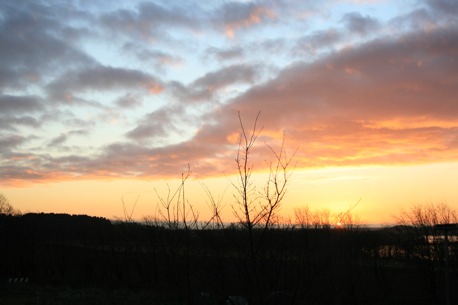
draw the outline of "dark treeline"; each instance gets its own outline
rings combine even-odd
[[[82,215],[42,214],[0,215],[0,278],[4,284],[12,277],[26,277],[30,279],[29,285],[50,285],[66,287],[91,287],[149,292],[179,304],[242,304],[245,300],[251,304],[444,304],[444,248],[440,233],[429,227],[401,226],[373,229],[352,226],[342,229],[323,227],[295,227],[291,225],[277,225],[261,230],[254,230],[250,236],[242,224],[210,229],[192,229],[188,227],[169,228],[158,223],[112,222],[106,219]],[[457,304],[457,248],[452,239],[450,246],[450,278],[453,304]]]

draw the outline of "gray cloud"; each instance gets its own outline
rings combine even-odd
[[[327,30],[317,31],[311,34],[305,36],[298,40],[292,50],[292,54],[301,56],[305,55],[314,54],[324,49],[328,48],[333,49],[334,45],[340,42],[344,37],[338,30],[334,29],[329,29]]]
[[[330,115],[341,112],[347,115],[352,112],[361,114],[368,110],[367,115],[381,117],[385,115],[390,116],[394,113],[398,115],[437,115],[450,117],[457,114],[458,110],[448,97],[453,96],[456,89],[453,76],[458,63],[454,58],[454,46],[458,41],[458,29],[439,29],[428,33],[412,33],[399,38],[372,41],[359,47],[334,53],[312,64],[298,63],[282,71],[275,81],[254,88],[242,97],[236,100],[236,104],[242,101],[256,105],[262,105],[267,109],[272,109],[275,116],[280,112],[278,106],[284,111],[290,109],[296,110],[295,106],[303,107],[304,113],[326,113]],[[284,107],[290,103],[291,108]]]
[[[44,112],[45,108],[41,98],[37,96],[29,96],[1,95],[0,93],[0,130],[4,130],[17,131],[18,126],[32,127],[37,128],[41,126],[41,122],[35,117],[30,114],[36,115]]]
[[[157,50],[149,51],[151,50],[142,50],[137,52],[136,51],[136,55],[139,60],[146,63],[152,61],[155,66],[160,68],[164,66],[174,66],[179,65],[183,63],[183,59],[177,56],[173,56],[173,55],[166,52],[161,51]]]
[[[26,141],[26,138],[21,136],[15,135],[7,135],[9,136],[4,136],[0,138],[0,146],[2,151],[12,149],[10,148],[14,148],[22,144]]]
[[[85,136],[89,135],[89,131],[85,129],[79,129],[75,130],[72,130],[67,133],[70,135]]]
[[[121,107],[124,108],[130,108],[130,109],[138,107],[142,105],[143,104],[142,97],[139,95],[134,94],[130,93],[128,93],[123,96],[117,99],[115,102],[116,105]]]
[[[157,138],[165,136],[169,132],[169,128],[172,126],[168,120],[162,124],[161,122],[162,118],[167,119],[167,117],[160,117],[160,112],[154,112],[147,116],[149,119],[141,123],[135,128],[127,133],[126,132],[126,137],[137,140],[142,140],[152,138]]]
[[[47,86],[48,92],[54,99],[65,100],[74,98],[73,94],[77,94],[82,91],[91,90],[142,90],[147,92],[156,93],[162,91],[162,84],[152,76],[144,72],[137,70],[123,68],[109,67],[99,66],[82,69],[73,73],[68,73],[60,79],[54,81]]]
[[[255,82],[257,76],[259,72],[259,68],[255,66],[249,65],[231,65],[233,66],[225,67],[220,70],[208,73],[201,77],[195,80],[190,86],[193,87],[202,88],[211,91],[220,89],[228,86],[234,84],[242,84],[251,83]]]
[[[395,31],[399,31],[399,32],[416,30],[425,28],[425,26],[436,24],[436,21],[431,12],[423,8],[419,8],[405,15],[399,16],[392,19],[389,23],[390,27]]]
[[[242,47],[232,47],[227,49],[223,49],[214,47],[209,47],[205,52],[205,58],[213,58],[218,61],[224,61],[235,60],[243,58],[245,54],[244,55],[245,51]]]
[[[218,27],[222,27],[223,30],[229,38],[233,38],[236,32],[241,33],[240,29],[249,29],[257,25],[268,23],[273,20],[275,20],[275,13],[273,9],[261,2],[257,3],[249,2],[244,2],[232,1],[230,2],[226,2],[213,11],[213,23]]]
[[[199,27],[199,21],[194,16],[198,13],[195,6],[193,7],[163,6],[159,4],[151,2],[143,2],[133,10],[122,9],[107,13],[100,18],[102,25],[109,31],[115,35],[122,34],[132,39],[145,39],[162,40],[168,38],[168,31],[163,31],[169,27],[178,27],[184,29],[192,29],[197,30]]]
[[[441,14],[450,15],[456,18],[456,17],[458,13],[458,4],[456,1],[452,0],[424,0],[425,3],[429,6],[436,12]]]
[[[6,116],[4,117],[0,116],[0,130],[4,130],[17,131],[18,126],[22,126],[34,128],[38,128],[43,124],[39,120],[33,117],[29,116]]]
[[[61,136],[56,137],[49,142],[48,146],[52,147],[61,145],[62,144],[66,141],[67,141],[67,136],[64,134],[59,135]]]
[[[46,6],[42,6],[38,3],[27,5],[17,5],[7,1],[0,4],[0,8],[3,12],[3,17],[0,21],[0,71],[0,88],[22,88],[30,84],[43,82],[43,76],[44,72],[53,74],[55,70],[59,70],[62,61],[66,62],[69,66],[79,66],[93,62],[93,59],[77,49],[69,43],[63,40],[59,35],[58,30],[62,27],[62,23]]]
[[[178,100],[183,100],[187,103],[192,103],[211,102],[216,94],[221,90],[230,86],[239,84],[243,85],[256,83],[261,74],[261,69],[258,65],[239,64],[226,67],[222,67],[221,69],[207,73],[186,86],[177,82],[172,82],[168,83],[168,87],[172,95]]]
[[[374,34],[381,26],[378,20],[369,16],[364,16],[356,12],[351,12],[353,13],[348,13],[343,16],[342,21],[350,32],[357,34],[363,37],[368,36],[366,35]]]
[[[52,147],[61,146],[66,142],[72,137],[77,136],[87,136],[91,133],[86,129],[74,129],[76,130],[72,130],[61,133],[60,135],[53,138],[49,141],[47,145],[48,147]],[[71,149],[69,148],[65,148],[69,150]]]
[[[122,48],[122,52],[134,57],[145,66],[151,66],[157,71],[164,73],[168,67],[176,67],[180,66],[184,63],[184,59],[180,56],[174,55],[169,52],[163,51],[158,49],[154,49],[146,48],[140,44],[136,44],[129,42],[124,44]]]
[[[154,111],[146,115],[140,122],[137,127],[130,131],[126,133],[126,136],[131,139],[139,141],[146,140],[156,140],[161,139],[177,131],[176,124],[181,120],[179,119],[183,114],[183,107],[171,106],[167,106]]]
[[[248,52],[255,54],[266,52],[268,54],[267,58],[268,58],[273,54],[280,55],[284,53],[288,56],[287,51],[289,47],[289,42],[287,39],[283,38],[270,38],[262,41],[258,44],[252,44],[249,49]]]
[[[266,7],[261,4],[257,4],[250,2],[245,2],[231,1],[223,4],[218,8],[217,13],[218,16],[222,16],[222,20],[225,25],[230,25],[242,23],[250,19],[254,16],[258,16],[261,18],[267,17],[264,8]]]
[[[45,110],[43,105],[42,100],[39,96],[22,96],[6,95],[0,94],[0,115],[19,113],[35,112]]]

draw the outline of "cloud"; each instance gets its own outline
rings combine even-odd
[[[260,76],[262,68],[257,65],[241,64],[235,64],[209,72],[193,81],[191,84],[186,85],[176,82],[170,82],[168,85],[169,90],[176,99],[186,101],[186,103],[191,103],[212,102],[214,95],[228,87],[234,85],[245,85],[255,83]]]
[[[37,128],[41,127],[42,123],[40,121],[33,117],[29,116],[6,116],[4,117],[0,116],[0,130],[5,130],[16,131],[19,126],[31,127],[32,128]]]
[[[441,14],[442,17],[444,14],[449,16],[453,16],[455,19],[458,12],[458,4],[456,1],[450,0],[424,0],[424,1],[428,6],[432,8],[434,12]]]
[[[71,44],[60,37],[58,31],[64,25],[45,7],[38,3],[31,4],[26,6],[14,4],[8,1],[0,3],[0,10],[3,11],[3,16],[0,20],[0,70],[0,89],[5,88],[10,88],[19,89],[32,83],[38,84],[44,81],[43,76],[43,72],[52,73],[60,68],[60,62],[66,61],[69,67],[75,67],[94,62],[91,57],[80,51]]]
[[[66,140],[67,142],[67,135],[63,134],[61,134],[61,135],[52,139],[48,145],[49,146],[53,147],[56,146],[63,144]]]
[[[88,2],[89,10],[78,1],[71,5],[51,5],[43,0],[21,5],[8,1],[0,3],[0,127],[0,169],[2,181],[78,179],[105,177],[175,177],[190,163],[197,176],[232,174],[240,127],[237,115],[239,109],[248,129],[261,110],[259,125],[264,127],[253,157],[259,157],[255,167],[261,170],[270,154],[264,143],[275,144],[286,128],[287,145],[298,149],[297,158],[301,167],[317,166],[410,163],[446,161],[458,159],[457,118],[458,29],[456,25],[456,2],[423,0],[406,12],[385,22],[359,12],[333,17],[342,22],[333,24],[323,23],[331,15],[330,6],[294,1],[239,1],[219,3],[180,2],[180,6],[159,2],[126,3],[107,7],[103,2]],[[76,141],[78,136],[88,136],[86,141]]]
[[[124,108],[130,108],[130,109],[138,107],[142,105],[143,104],[142,97],[138,95],[130,93],[128,93],[123,96],[117,99],[115,102],[116,105],[121,107]]]
[[[411,33],[400,38],[389,38],[385,40],[375,40],[357,47],[332,54],[312,64],[298,63],[282,71],[275,80],[252,89],[232,102],[226,107],[252,115],[261,109],[267,133],[272,133],[285,128],[301,147],[302,155],[309,165],[361,164],[387,162],[419,162],[437,160],[437,150],[446,151],[441,153],[444,159],[454,159],[458,152],[452,149],[447,150],[449,140],[458,126],[454,119],[458,114],[458,107],[453,97],[458,93],[455,72],[458,67],[458,62],[454,60],[458,34],[458,29],[440,29],[430,32]],[[364,155],[371,146],[376,155]],[[411,129],[419,122],[421,126]]]
[[[19,126],[32,127],[37,128],[41,126],[41,122],[37,118],[33,116],[41,113],[45,111],[42,99],[38,96],[24,95],[25,96],[17,95],[6,95],[0,94],[0,130],[5,130],[16,131]]]
[[[132,90],[139,89],[154,94],[162,93],[163,87],[157,79],[147,73],[137,70],[98,65],[94,67],[88,67],[80,70],[73,73],[69,73],[50,83],[47,87],[49,95],[57,100],[70,102],[74,97],[74,93],[78,94],[82,91],[93,90],[100,90],[104,91],[111,90]]]
[[[423,0],[418,2],[419,5],[413,10],[403,15],[394,17],[389,23],[389,27],[392,32],[409,31],[420,31],[418,30],[428,31],[433,30],[439,27],[448,28],[457,26],[457,21],[458,5],[456,1],[444,0],[433,1],[429,0]]]
[[[157,140],[166,136],[172,133],[176,130],[174,122],[175,117],[182,115],[182,107],[176,107],[170,106],[168,107],[164,107],[150,113],[144,117],[138,125],[138,126],[126,133],[127,137],[134,140],[140,141],[153,138]]]
[[[49,147],[53,147],[60,146],[69,140],[69,138],[73,137],[74,136],[88,136],[90,131],[82,129],[78,129],[76,130],[72,130],[65,132],[62,133],[58,136],[51,139],[47,145]]]
[[[320,51],[324,49],[334,49],[334,45],[340,42],[344,37],[338,30],[334,29],[330,29],[326,30],[317,31],[311,34],[305,36],[298,40],[292,50],[293,55],[300,55],[300,56],[312,54],[313,55]]]
[[[132,55],[137,58],[139,62],[141,62],[145,65],[151,65],[157,70],[164,72],[166,66],[177,67],[183,65],[184,61],[181,56],[177,56],[165,51],[153,49],[154,50],[148,49],[140,45],[136,45],[131,42],[123,44],[122,51]]]
[[[243,48],[239,47],[232,47],[227,49],[223,49],[214,47],[209,47],[205,52],[205,56],[206,58],[211,57],[218,61],[224,61],[235,60],[243,58],[245,52]]]
[[[421,8],[410,12],[406,15],[396,17],[389,21],[393,32],[398,31],[402,32],[409,31],[416,29],[423,29],[425,26],[425,24],[431,24],[431,22],[434,22],[430,12],[423,8]]]
[[[31,112],[43,111],[44,107],[41,98],[38,96],[30,96],[6,95],[0,94],[0,116],[5,114]]]
[[[350,32],[357,34],[363,37],[368,35],[373,34],[380,28],[380,23],[376,19],[369,16],[364,16],[357,12],[354,12],[345,14],[342,18],[342,21]]]
[[[157,40],[167,40],[171,38],[168,35],[169,31],[164,31],[170,27],[183,29],[187,31],[192,30],[198,30],[200,26],[198,20],[193,16],[201,14],[195,10],[197,6],[189,7],[184,4],[181,6],[165,6],[151,2],[142,2],[134,9],[119,9],[105,14],[100,17],[100,21],[106,30],[114,35],[118,35],[122,34],[130,39],[138,39],[153,42]]]
[[[231,65],[233,66],[226,67],[214,72],[210,72],[199,78],[194,81],[190,86],[192,87],[203,88],[209,91],[213,91],[221,89],[233,84],[237,84],[253,83],[258,75],[259,68],[255,66],[249,65]]]
[[[14,148],[22,144],[26,141],[26,138],[21,136],[15,135],[7,135],[9,136],[4,136],[0,138],[0,144],[1,150],[0,152],[8,151],[13,148]]]
[[[235,32],[244,29],[248,29],[262,22],[275,19],[276,16],[273,10],[272,10],[266,6],[259,5],[249,2],[229,2],[222,5],[215,13],[216,17],[215,19],[217,23],[222,22],[226,36],[230,38],[234,38]],[[222,20],[218,18],[222,15]]]

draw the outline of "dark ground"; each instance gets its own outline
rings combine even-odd
[[[274,227],[264,230],[254,230],[252,236],[241,226],[235,225],[224,229],[196,230],[181,228],[167,229],[162,226],[133,223],[113,223],[103,218],[58,214],[27,214],[20,216],[0,216],[0,304],[102,304],[196,304],[208,305],[227,304],[228,296],[242,296],[250,305],[315,304],[325,305],[352,304],[444,304],[444,249],[440,237],[432,243],[425,242],[422,232],[411,227],[399,227],[374,229],[352,228],[347,229]],[[452,304],[458,304],[457,257],[457,244],[451,243],[450,260]],[[9,283],[9,278],[29,278],[28,283]]]

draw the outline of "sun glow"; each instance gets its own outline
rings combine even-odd
[[[294,222],[295,209],[306,206],[313,211],[327,211],[330,221],[337,216],[351,209],[352,220],[365,224],[377,224],[394,223],[394,217],[414,204],[434,202],[447,202],[453,208],[458,208],[458,193],[455,188],[454,184],[458,163],[405,166],[338,167],[317,169],[296,169],[291,177],[288,192],[280,210],[281,218]],[[84,214],[114,218],[123,218],[123,203],[129,211],[133,209],[133,217],[140,220],[147,216],[157,214],[158,194],[166,197],[169,189],[173,191],[181,183],[179,179],[166,179],[146,180],[130,179],[126,180],[113,179],[109,180],[89,180],[36,184],[32,186],[3,188],[2,192],[9,198],[12,204],[23,212],[46,212]],[[202,185],[208,188],[215,198],[222,198],[222,216],[227,222],[235,221],[231,208],[236,192],[232,184],[237,182],[237,176],[225,176],[221,177],[199,179],[193,176],[186,184],[186,200],[198,211],[200,220],[210,219],[211,215],[209,208],[209,200]],[[267,178],[267,173],[258,172],[251,176],[257,187],[261,191]],[[345,225],[341,220],[336,220],[336,224]],[[137,205],[133,207],[138,197]],[[443,179],[437,180],[438,175]]]

